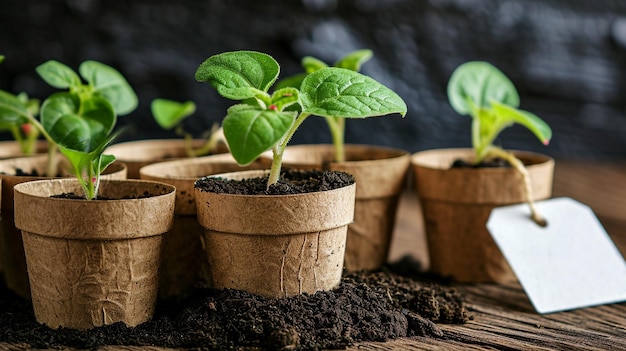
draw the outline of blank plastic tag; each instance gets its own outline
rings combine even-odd
[[[487,228],[512,268],[534,307],[538,313],[549,313],[597,305],[626,301],[626,262],[590,208],[570,198],[555,198],[536,203],[537,210],[548,222],[547,227],[540,227],[531,220],[529,206],[524,204],[502,207],[493,210],[487,223]]]

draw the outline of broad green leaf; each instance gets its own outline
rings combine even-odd
[[[0,55],[0,63],[2,63],[4,61],[5,57],[4,55]]]
[[[277,111],[283,111],[284,108],[288,107],[297,103],[299,98],[299,93],[298,89],[294,88],[284,88],[275,91],[271,97],[271,104],[275,106]]]
[[[26,93],[22,92],[17,95],[17,97],[26,107],[28,111],[31,116],[35,116],[38,115],[40,106],[40,101],[37,99],[29,99],[28,95]]]
[[[53,95],[44,102],[41,112],[41,124],[55,142],[66,149],[88,153],[98,149],[106,140],[116,121],[116,115],[108,100],[100,97],[94,97],[85,100],[81,103],[77,95],[69,93],[58,93]]]
[[[474,61],[461,64],[453,73],[447,87],[449,101],[454,110],[461,115],[472,114],[472,109],[468,101],[472,101],[477,108],[488,108],[490,101],[495,101],[517,108],[519,105],[519,95],[513,83],[499,70],[494,66],[489,63],[480,61]]]
[[[237,162],[241,165],[246,165],[252,162],[265,151],[273,147],[287,132],[294,122],[296,116],[296,112],[280,112],[269,110],[260,110],[249,105],[239,104],[231,107],[223,121],[223,127],[224,135],[228,143],[231,153]]]
[[[497,123],[504,126],[516,123],[522,125],[531,131],[543,144],[547,145],[552,137],[552,131],[548,124],[539,117],[527,111],[520,110],[492,100],[491,104],[493,112],[497,117],[498,121]]]
[[[101,174],[101,173],[105,171],[108,166],[110,166],[114,161],[115,163],[116,157],[113,155],[109,155],[101,154],[99,160],[99,166],[93,168],[97,171],[96,172]]]
[[[182,120],[191,115],[196,111],[196,106],[194,102],[188,101],[184,103],[165,99],[154,99],[151,104],[151,112],[158,124],[164,129],[168,130],[177,126]]]
[[[94,61],[85,61],[79,67],[79,71],[81,75],[94,89],[98,93],[109,100],[118,115],[125,115],[135,110],[138,104],[138,99],[134,91],[122,74],[110,66]]]
[[[344,68],[352,70],[357,72],[360,71],[362,64],[366,62],[373,56],[373,52],[368,49],[363,50],[358,50],[350,53],[339,60],[335,65],[335,67]]]
[[[19,98],[14,95],[4,91],[0,90],[0,122],[4,125],[18,125],[28,122],[26,117],[29,113],[28,108]]]
[[[300,94],[303,112],[325,117],[363,118],[398,113],[404,116],[407,111],[407,107],[403,99],[390,89],[371,78],[347,69],[330,67],[312,73],[305,78],[301,87]]]
[[[305,56],[302,60],[302,65],[305,70],[306,73],[309,74],[318,70],[328,67],[328,65],[324,62],[314,57],[310,56]]]
[[[234,52],[228,52],[212,56],[207,59],[200,65],[195,74],[195,79],[200,82],[208,82],[211,86],[217,90],[219,94],[227,98],[235,100],[243,100],[247,98],[253,97],[261,92],[267,92],[271,86],[276,80],[279,74],[280,69],[278,63],[270,56],[266,54],[252,51],[236,51]]]
[[[53,87],[63,89],[78,86],[82,84],[80,78],[76,73],[76,72],[66,65],[54,60],[50,60],[36,67],[36,71],[44,81]]]

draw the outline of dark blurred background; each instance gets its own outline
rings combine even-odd
[[[208,56],[225,51],[245,49],[263,51],[273,56],[281,65],[281,77],[300,72],[300,59],[305,55],[312,55],[331,63],[352,50],[371,48],[375,57],[363,66],[362,72],[393,88],[409,105],[405,119],[395,116],[348,121],[346,141],[399,147],[412,152],[430,148],[470,146],[470,118],[457,115],[449,106],[446,94],[447,80],[456,66],[468,60],[486,60],[497,66],[512,79],[520,92],[522,108],[536,113],[552,126],[554,134],[551,144],[545,148],[529,131],[518,126],[505,130],[497,143],[507,148],[532,150],[563,158],[626,160],[626,2],[619,0],[340,0],[242,1],[205,0],[167,1],[141,0],[117,1],[92,0],[3,0],[0,4],[0,53],[7,57],[0,67],[0,88],[14,92],[24,91],[33,97],[44,98],[53,91],[36,74],[33,68],[49,59],[56,59],[76,69],[80,62],[91,58],[115,67],[125,75],[139,96],[140,104],[136,112],[120,118],[119,124],[131,127],[121,140],[177,137],[173,132],[161,131],[150,115],[149,104],[156,97],[196,101],[198,112],[186,121],[186,128],[200,134],[225,115],[225,110],[232,102],[221,97],[208,85],[194,81],[195,68]],[[309,118],[297,133],[292,143],[329,143],[330,138],[322,118]]]

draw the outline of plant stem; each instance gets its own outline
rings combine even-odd
[[[294,123],[288,131],[283,137],[273,148],[273,156],[272,163],[268,180],[267,184],[267,188],[272,185],[277,183],[280,178],[280,174],[282,166],[282,159],[284,151],[287,145],[295,132],[298,128],[310,114],[302,112],[296,119]]]
[[[48,141],[48,158],[46,170],[46,176],[49,177],[56,177],[58,172],[57,157],[57,145],[53,142]]]
[[[344,138],[345,132],[345,118],[327,117],[325,119],[329,127],[331,134],[334,148],[335,152],[335,162],[344,162],[345,160]]]
[[[531,219],[540,226],[545,227],[547,224],[546,220],[538,213],[534,201],[531,180],[528,172],[521,161],[511,153],[507,152],[500,148],[491,146],[486,153],[489,157],[496,157],[504,159],[511,164],[514,169],[523,177],[523,190],[524,192],[531,211]]]
[[[210,137],[200,148],[196,149],[193,148],[193,136],[188,133],[184,135],[185,141],[185,146],[186,152],[189,157],[193,157],[202,156],[209,154],[215,149],[219,142],[219,141],[223,140],[223,133],[221,132],[221,128],[213,129]]]

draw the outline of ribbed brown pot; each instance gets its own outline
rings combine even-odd
[[[286,148],[283,158],[283,166],[302,169],[325,169],[345,172],[353,175],[356,181],[356,198],[354,222],[349,225],[346,248],[345,267],[348,271],[369,270],[377,269],[387,261],[389,250],[395,223],[396,213],[400,195],[404,187],[406,177],[410,164],[410,153],[399,149],[367,145],[345,145],[346,162],[333,162],[335,158],[333,145],[318,144],[320,145],[293,145]]]
[[[423,213],[428,244],[431,270],[439,275],[452,277],[455,281],[466,282],[491,282],[502,283],[516,280],[516,277],[487,230],[486,223],[493,208],[501,206],[525,202],[526,196],[523,190],[523,178],[514,168],[449,168],[455,159],[471,160],[475,152],[470,149],[439,149],[414,153],[411,160],[415,176],[415,185]],[[525,164],[530,176],[535,201],[551,197],[554,166],[554,160],[547,156],[535,153],[514,151],[515,155]]]
[[[0,195],[0,263],[3,268],[4,275],[7,286],[22,298],[30,299],[30,293],[21,233],[14,225],[14,186],[24,182],[36,180],[52,179],[44,176],[19,176],[15,174],[17,169],[30,173],[45,174],[48,157],[45,153],[36,156],[23,157],[0,160],[0,180],[2,184]],[[116,161],[105,170],[102,179],[126,179],[126,165]],[[67,164],[60,162],[63,174],[69,173],[63,170]]]
[[[21,152],[19,144],[15,141],[0,141],[0,160],[3,159],[19,157],[23,157],[27,156]],[[48,149],[48,145],[47,141],[43,140],[38,140],[35,144],[34,154],[39,154],[46,153]]]
[[[181,139],[148,139],[146,140],[141,140],[124,142],[112,145],[107,148],[105,153],[115,155],[117,160],[126,164],[128,168],[128,179],[140,179],[140,170],[142,167],[153,163],[189,157],[185,147],[185,140]],[[198,148],[202,146],[205,140],[193,140],[193,147]],[[226,152],[227,148],[219,151]]]
[[[286,297],[306,293],[312,294],[321,290],[331,290],[340,283],[344,258],[347,226],[353,220],[355,191],[355,184],[328,191],[290,195],[235,195],[206,192],[195,187],[198,220],[203,227],[205,244],[214,287],[221,289],[237,289],[272,298]],[[262,171],[244,171],[217,175],[229,179],[251,178],[268,174]]]
[[[204,176],[221,173],[252,169],[261,169],[261,165],[257,163],[242,167],[237,164],[230,154],[220,154],[202,157],[160,162],[145,166],[140,169],[140,175],[141,179],[163,182],[177,187],[176,196],[175,215],[172,227],[165,236],[160,278],[160,296],[165,298],[183,293],[189,288],[200,281],[210,282],[210,277],[206,259],[201,240],[203,230],[197,219],[194,186],[195,181]]]
[[[135,180],[111,180],[101,182],[99,195],[113,200],[88,200],[54,198],[50,196],[71,192],[78,193],[82,191],[76,179],[52,179],[22,183],[15,186],[15,223],[22,231],[32,298],[33,307],[37,321],[52,328],[64,327],[81,330],[121,322],[129,326],[135,326],[150,319],[153,315],[158,289],[158,272],[163,234],[171,227],[175,197],[175,187],[161,183]]]

